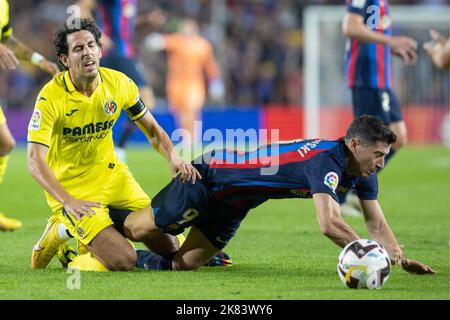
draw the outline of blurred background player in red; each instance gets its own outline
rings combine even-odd
[[[171,34],[163,34],[153,33],[147,36],[145,40],[145,45],[147,49],[154,51],[163,50],[167,51],[168,68],[166,84],[166,89],[169,108],[176,120],[178,127],[186,130],[189,134],[188,141],[184,141],[184,146],[189,147],[194,142],[194,121],[201,120],[201,109],[205,103],[206,95],[206,90],[208,90],[211,100],[220,101],[224,98],[224,86],[219,67],[214,55],[213,48],[209,41],[199,34],[199,26],[195,20],[186,18],[180,21],[178,32]]]
[[[402,36],[393,36],[388,0],[347,0],[347,12],[343,20],[342,30],[344,35],[348,37],[346,49],[346,82],[352,93],[352,100],[353,112],[355,117],[365,114],[373,115],[381,120],[393,130],[397,137],[397,141],[393,144],[390,152],[386,157],[386,163],[407,141],[407,131],[398,100],[391,88],[391,53],[401,58],[407,64],[415,64],[417,57],[416,53],[417,43],[413,38]],[[347,215],[362,216],[359,205],[359,201],[354,193],[349,193],[346,202],[342,206],[342,213]]]
[[[46,59],[38,53],[33,51],[16,38],[10,25],[9,12],[9,3],[5,0],[0,0],[0,70],[6,70],[8,71],[15,70],[20,63],[19,60],[30,61],[44,71],[50,74],[57,74],[59,70],[56,64]],[[3,112],[0,105],[0,183],[2,182],[7,166],[9,155],[15,145],[15,140],[9,129]],[[7,230],[15,230],[21,227],[21,223],[19,220],[6,217],[3,213],[0,212],[0,231]]]
[[[91,18],[95,19],[102,32],[102,66],[120,71],[130,77],[136,84],[139,90],[140,96],[144,103],[150,110],[154,108],[155,100],[153,91],[145,74],[145,70],[143,64],[139,62],[136,56],[136,49],[133,40],[136,28],[159,25],[165,23],[165,17],[159,10],[155,10],[143,15],[137,15],[138,7],[138,0],[82,0],[77,3],[80,7],[82,17]],[[126,158],[124,147],[127,141],[136,128],[135,124],[127,119],[124,123],[122,130],[116,145],[116,152],[120,160],[125,162]]]

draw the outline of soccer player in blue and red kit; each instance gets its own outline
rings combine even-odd
[[[137,225],[148,233],[157,230],[173,234],[180,234],[186,227],[191,227],[186,240],[174,256],[162,256],[149,251],[137,251],[137,267],[146,269],[169,270],[193,270],[203,265],[225,246],[235,234],[242,221],[250,210],[270,199],[293,198],[313,198],[321,231],[336,244],[342,247],[359,238],[356,232],[342,219],[339,204],[349,189],[354,188],[361,199],[367,228],[372,238],[384,246],[389,254],[393,263],[399,265],[408,272],[420,274],[435,273],[430,267],[417,261],[406,258],[386,220],[377,199],[378,185],[376,172],[384,166],[385,156],[389,153],[391,145],[396,141],[396,134],[379,119],[368,115],[364,115],[354,120],[347,131],[346,137],[336,141],[318,140],[298,140],[291,142],[280,142],[261,147],[251,152],[242,153],[222,150],[207,153],[192,162],[203,178],[194,184],[182,182],[179,178],[173,180],[153,198],[150,210],[134,216],[128,223]]]
[[[346,48],[346,62],[345,75],[347,84],[352,92],[352,101],[354,116],[365,114],[370,114],[380,119],[394,131],[398,140],[393,144],[390,152],[386,157],[387,162],[407,141],[407,129],[401,113],[399,102],[392,91],[391,66],[391,53],[402,58],[406,64],[414,64],[417,58],[416,54],[417,44],[415,40],[409,37],[397,36],[392,36],[392,25],[388,0],[346,0],[347,6],[347,12],[343,20],[343,34],[348,37]],[[361,215],[360,211],[359,202],[354,193],[349,193],[346,205],[343,205],[343,214],[350,215]]]

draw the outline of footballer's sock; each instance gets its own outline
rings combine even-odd
[[[172,263],[173,257],[175,253],[165,256],[159,255],[149,250],[136,250],[137,256],[137,260],[135,266],[142,269],[149,270],[172,270]]]
[[[116,209],[110,208],[109,213],[110,217],[113,221],[114,227],[119,233],[125,237],[124,227],[124,223],[129,214],[133,213],[132,212],[131,210],[126,210]]]
[[[58,237],[59,237],[61,241],[65,242],[66,241],[70,238],[74,238],[73,237],[70,233],[68,229],[66,228],[64,224],[60,223],[59,225],[58,223],[57,229]]]
[[[77,269],[81,271],[88,271],[105,272],[109,271],[99,260],[90,253],[86,253],[86,254],[79,255],[74,258],[68,265],[69,268],[73,269]]]
[[[176,236],[176,237],[178,241],[179,247],[181,247],[185,241],[186,239],[183,234],[179,234],[177,235]]]
[[[5,175],[6,170],[9,157],[8,155],[4,156],[0,156],[0,184],[2,183],[4,175]]]

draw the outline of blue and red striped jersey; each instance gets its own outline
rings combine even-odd
[[[327,193],[339,203],[344,199],[345,195],[350,188],[354,188],[361,199],[371,200],[377,198],[378,190],[377,177],[375,173],[368,178],[352,176],[345,174],[345,163],[348,150],[343,140],[299,140],[288,142],[279,142],[267,145],[250,152],[243,152],[222,150],[214,151],[204,154],[202,159],[197,159],[192,162],[199,170],[203,177],[203,181],[216,199],[238,207],[255,207],[269,199],[292,198],[311,198],[314,193]]]
[[[379,89],[387,89],[391,88],[391,75],[390,58],[391,60],[390,47],[387,45],[362,42],[352,38],[348,38],[346,46],[346,63],[345,68],[346,80],[348,87],[361,87]],[[388,0],[346,0],[347,6],[347,11],[353,13],[360,15],[364,18],[364,22],[370,30],[388,35],[391,35],[391,19],[389,13],[389,5]]]
[[[96,21],[102,32],[112,39],[113,44],[112,48],[104,52],[104,55],[118,56],[130,58],[134,57],[135,53],[135,49],[133,43],[133,35],[135,31],[137,8],[137,0],[97,0],[98,6],[96,13]]]

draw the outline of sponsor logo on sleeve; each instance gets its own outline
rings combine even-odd
[[[42,113],[39,109],[35,109],[33,113],[32,117],[30,121],[28,129],[31,130],[39,130],[40,128],[42,117]]]
[[[324,180],[324,184],[327,186],[335,193],[337,187],[339,182],[339,178],[336,172],[328,172],[325,176]]]

